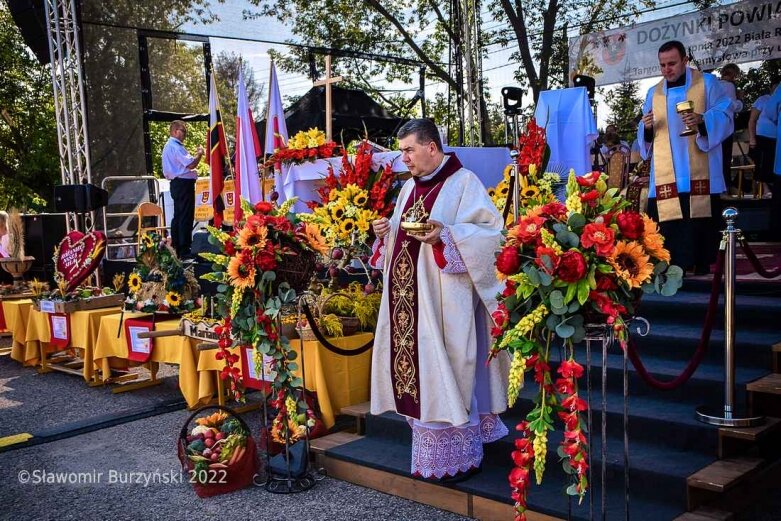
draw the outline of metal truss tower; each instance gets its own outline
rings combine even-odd
[[[45,0],[44,5],[46,14],[48,43],[51,60],[51,72],[53,89],[62,183],[67,185],[91,183],[90,159],[85,98],[76,0]],[[66,221],[68,231],[75,230],[91,231],[94,227],[94,215],[90,213],[83,216],[83,223],[78,219],[76,214],[68,212]]]
[[[465,130],[465,144],[469,146],[479,146],[483,144],[482,128],[485,115],[482,109],[483,105],[482,52],[481,31],[480,0],[458,0],[460,15],[459,19],[460,25],[459,29],[462,51],[462,59],[461,64],[463,71],[462,79],[463,83],[463,118]]]

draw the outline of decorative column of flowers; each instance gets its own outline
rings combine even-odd
[[[266,164],[270,166],[280,162],[284,164],[300,164],[305,162],[334,157],[339,153],[340,147],[337,143],[330,141],[326,141],[326,137],[324,133],[316,128],[311,128],[306,131],[300,131],[288,140],[287,146],[279,149],[270,157]]]
[[[566,493],[583,498],[587,490],[588,451],[583,413],[589,406],[578,394],[578,381],[585,369],[575,361],[575,346],[585,338],[587,323],[605,323],[612,326],[621,346],[625,349],[628,334],[626,325],[643,293],[674,294],[681,285],[683,272],[679,267],[669,265],[670,256],[655,222],[647,216],[627,210],[629,203],[606,185],[605,176],[597,172],[578,178],[571,171],[566,190],[566,205],[556,201],[542,203],[533,199],[525,205],[519,222],[508,230],[503,246],[496,259],[497,274],[506,282],[494,319],[492,356],[502,349],[512,354],[508,400],[512,406],[524,384],[524,372],[533,370],[538,389],[533,408],[517,427],[522,436],[517,440],[512,454],[514,468],[508,477],[519,521],[525,519],[526,499],[530,472],[533,468],[538,485],[542,480],[547,452],[548,431],[553,430],[556,417],[564,423],[564,439],[557,451],[572,481]],[[566,356],[554,373],[550,366],[550,348],[553,341],[563,343]]]
[[[371,144],[364,140],[357,147],[352,162],[344,150],[340,171],[337,175],[330,166],[323,186],[317,191],[321,201],[308,201],[307,206],[312,210],[312,214],[300,214],[300,219],[318,226],[330,249],[328,271],[335,287],[340,271],[352,272],[353,268],[349,264],[351,260],[357,258],[365,265],[370,251],[370,243],[372,239],[371,222],[376,219],[389,216],[392,212],[398,191],[390,164],[375,172],[371,170],[373,152]],[[381,274],[376,270],[368,272],[372,292],[376,287]]]
[[[294,374],[300,369],[296,362],[297,354],[291,347],[288,339],[280,333],[277,320],[283,305],[295,302],[296,294],[287,283],[279,281],[275,270],[305,248],[315,251],[324,248],[323,240],[316,229],[304,223],[300,223],[290,210],[296,199],[290,199],[278,208],[267,202],[260,202],[253,207],[245,201],[241,201],[245,218],[232,232],[225,232],[209,226],[210,242],[221,245],[221,253],[201,253],[202,257],[212,262],[213,271],[202,278],[218,283],[218,313],[225,318],[218,330],[219,336],[217,357],[226,363],[220,377],[229,382],[228,389],[234,399],[241,401],[241,373],[237,365],[239,357],[229,350],[233,347],[252,347],[257,374],[265,373],[272,383],[272,405],[279,411],[273,427],[284,442],[286,435],[293,443],[302,435],[310,421],[298,423],[299,419],[314,416],[305,403],[297,400],[295,391],[302,387],[302,379]]]

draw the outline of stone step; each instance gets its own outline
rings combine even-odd
[[[676,517],[673,521],[733,521],[734,517],[733,513],[707,507],[699,507],[698,509],[692,512],[688,512],[680,516]]]

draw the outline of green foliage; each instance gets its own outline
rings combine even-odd
[[[750,105],[754,103],[759,96],[772,93],[773,86],[781,80],[781,61],[777,60],[768,60],[763,62],[758,68],[752,68],[738,78],[736,83],[739,92],[742,92],[744,104]]]
[[[633,141],[633,137],[637,130],[637,125],[634,119],[639,115],[642,102],[639,92],[639,85],[635,82],[623,82],[616,88],[608,92],[605,97],[606,103],[610,110],[610,114],[609,123],[616,125],[619,136],[629,142]]]
[[[5,3],[0,3],[0,61],[2,68],[0,75],[0,178],[3,188],[0,192],[0,208],[18,207],[22,209],[41,210],[47,207],[50,201],[52,188],[60,178],[60,171],[50,71],[48,67],[40,65],[25,45]]]

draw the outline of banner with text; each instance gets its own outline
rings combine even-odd
[[[707,71],[729,63],[741,63],[781,58],[781,0],[748,0],[621,28],[592,33],[569,39],[570,77],[581,74],[594,77],[598,86],[659,76],[658,49],[666,41],[677,40],[682,42],[702,69]]]

